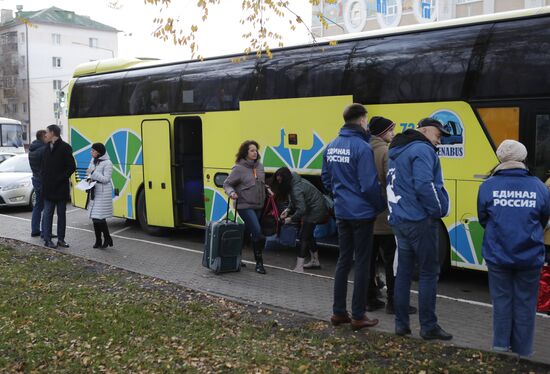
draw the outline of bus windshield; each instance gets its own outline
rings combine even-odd
[[[0,124],[0,130],[1,134],[0,141],[1,141],[0,146],[5,147],[13,147],[18,148],[23,146],[22,126],[17,124]]]

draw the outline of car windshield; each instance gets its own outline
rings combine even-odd
[[[0,172],[21,172],[30,173],[31,171],[27,155],[22,156],[16,156],[12,157],[5,161],[0,164]]]

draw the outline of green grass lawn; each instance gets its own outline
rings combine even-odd
[[[0,372],[9,372],[233,372],[327,373],[336,372],[384,373],[389,372],[504,372],[546,372],[549,367],[478,351],[460,349],[371,331],[352,333],[348,327],[335,329],[325,323],[294,315],[241,304],[193,291],[161,281],[81,259],[27,245],[10,242],[9,246],[0,245]]]

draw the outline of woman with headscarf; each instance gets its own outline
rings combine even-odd
[[[88,203],[89,217],[92,218],[96,241],[92,248],[100,248],[104,249],[109,246],[113,247],[113,241],[110,235],[106,219],[113,217],[113,190],[111,181],[112,171],[112,163],[107,155],[105,146],[101,143],[94,143],[91,150],[92,158],[90,165],[87,171],[87,179],[91,182],[96,182],[95,186],[89,191],[89,205]]]
[[[282,212],[281,216],[285,224],[294,224],[301,225],[300,234],[300,246],[294,271],[299,272],[304,272],[304,269],[316,269],[320,268],[320,264],[316,244],[313,233],[316,225],[326,220],[328,212],[324,196],[314,185],[307,180],[301,177],[296,173],[292,172],[286,167],[282,167],[277,170],[274,175],[270,187],[277,198],[289,200],[289,207]],[[305,257],[309,251],[310,257],[310,261],[304,265]]]
[[[493,305],[493,350],[501,352],[511,351],[522,357],[527,357],[533,355],[533,345],[538,287],[541,269],[544,262],[545,250],[543,238],[543,231],[549,219],[550,213],[550,194],[547,187],[536,177],[531,175],[524,163],[527,157],[527,151],[524,145],[514,140],[504,140],[498,148],[496,154],[500,162],[491,175],[480,187],[478,195],[478,216],[480,224],[485,228],[482,247],[482,252],[488,268],[490,293]]]

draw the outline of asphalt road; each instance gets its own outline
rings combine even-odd
[[[144,233],[135,221],[114,218],[109,220],[110,233],[125,237],[166,244],[177,247],[190,249],[202,252],[204,240],[204,231],[200,229],[186,228],[169,231],[167,235],[162,237],[152,236]],[[441,276],[438,290],[438,294],[452,298],[467,300],[475,302],[490,303],[490,299],[487,282],[487,275],[483,272],[457,269],[453,269],[449,272]],[[289,250],[271,250],[264,253],[264,263],[273,266],[288,269],[294,268],[296,258],[296,252]],[[338,254],[337,248],[320,246],[319,251],[322,269],[309,272],[328,277],[333,276]],[[69,205],[67,209],[67,225],[82,230],[93,230],[91,223],[86,211]],[[0,214],[4,214],[29,219],[31,218],[31,212],[22,208],[0,208]],[[252,250],[248,249],[242,253],[245,260],[253,261]],[[417,289],[417,284],[413,282],[413,289]],[[383,268],[378,269],[383,275]]]

